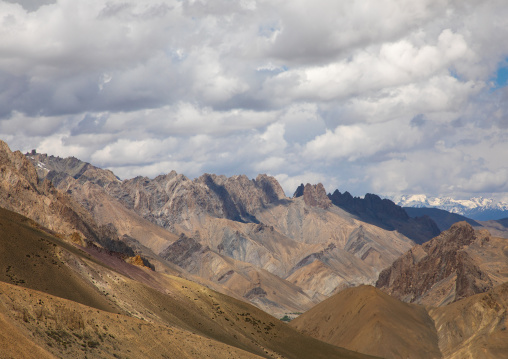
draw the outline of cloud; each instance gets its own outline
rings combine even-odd
[[[279,74],[268,81],[269,87],[274,92],[274,96],[285,98],[289,101],[299,100],[310,101],[334,101],[359,96],[386,89],[394,89],[411,84],[418,84],[424,79],[437,78],[443,82],[449,76],[449,66],[456,60],[472,55],[462,35],[453,33],[450,29],[445,29],[439,35],[433,45],[426,44],[416,48],[408,39],[367,48],[355,54],[352,58],[330,63],[320,66],[310,66],[284,72]]]
[[[139,175],[153,176],[174,169],[191,177],[206,172],[254,176],[261,172],[276,175],[289,195],[302,182],[323,182],[329,191],[338,188],[360,195],[366,192],[393,193],[463,194],[481,191],[506,192],[505,175],[507,166],[501,154],[508,150],[508,97],[506,87],[495,78],[508,57],[506,17],[508,9],[503,1],[408,0],[308,1],[225,0],[209,1],[58,0],[30,1],[0,0],[0,134],[14,149],[42,151],[61,156],[72,155],[115,170],[123,178]]]
[[[410,126],[410,123],[401,123],[394,121],[386,124],[339,126],[333,131],[328,131],[324,134],[317,137],[306,144],[304,153],[311,158],[322,158],[334,160],[335,159],[353,161],[358,159],[391,152],[403,152],[418,145],[422,139],[422,133],[418,130]]]
[[[485,171],[477,173],[472,174],[471,178],[461,180],[458,185],[459,189],[466,193],[471,192],[475,193],[479,193],[500,192],[498,191],[508,192],[508,170],[504,168],[494,172],[492,171]]]
[[[22,6],[25,10],[29,11],[29,12],[38,10],[41,6],[55,3],[57,1],[55,0],[6,0],[6,1],[11,3],[16,4],[16,3]]]

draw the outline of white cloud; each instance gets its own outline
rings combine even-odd
[[[33,148],[60,156],[72,155],[116,170],[120,176],[155,175],[174,169],[192,177],[206,172],[255,176],[260,172],[276,173],[285,190],[292,192],[300,182],[323,182],[329,191],[338,188],[355,192],[409,192],[442,193],[490,191],[506,192],[506,165],[502,154],[508,152],[508,111],[506,89],[494,89],[496,70],[508,59],[507,27],[508,8],[503,0],[425,0],[291,1],[244,0],[240,1],[110,0],[0,1],[0,135],[15,149],[29,150]]]
[[[339,126],[333,131],[328,131],[324,134],[307,143],[305,149],[304,154],[311,158],[336,159],[344,159],[349,161],[353,161],[361,158],[375,155],[380,153],[405,151],[419,145],[422,138],[422,134],[419,128],[411,126],[408,122],[404,123],[397,121],[382,124]]]
[[[177,140],[173,138],[168,138],[162,141],[152,140],[154,139],[133,141],[124,139],[120,139],[114,143],[108,145],[94,153],[91,157],[91,161],[100,165],[108,164],[115,164],[115,166],[120,166],[128,164],[133,165],[141,165],[145,163],[152,163],[157,160],[160,161],[166,157],[170,157],[170,154],[178,144]]]

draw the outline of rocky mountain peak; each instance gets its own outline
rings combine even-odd
[[[246,219],[252,215],[248,214],[256,210],[276,202],[285,198],[284,192],[276,179],[264,174],[258,175],[256,179],[250,180],[246,175],[239,175],[230,177],[204,174],[193,182],[203,184],[223,203],[223,207],[228,214],[226,218],[234,219],[235,216]]]
[[[302,197],[304,193],[304,189],[305,187],[303,183],[301,183],[300,186],[298,186],[293,195],[293,199],[294,198]]]
[[[476,231],[466,222],[460,222],[455,224],[448,230],[426,243],[414,247],[408,252],[395,261],[391,266],[380,273],[376,286],[396,297],[404,301],[424,303],[438,305],[445,304],[478,293],[484,292],[492,288],[493,284],[487,272],[481,269],[479,263],[476,262],[474,248],[483,246],[491,239],[487,231]]]
[[[88,163],[71,156],[66,158],[33,152],[25,154],[27,159],[31,161],[36,168],[39,179],[46,179],[52,182],[56,186],[63,182],[69,177],[76,179],[83,183],[87,181],[103,186],[116,182],[121,182],[111,171],[98,168]]]
[[[286,198],[284,191],[278,181],[274,177],[263,174],[259,174],[254,181],[257,187],[261,189],[264,194],[266,199],[271,203],[281,200]]]
[[[302,183],[297,189],[293,197],[295,198],[303,196],[304,201],[308,206],[315,207],[319,207],[325,209],[329,208],[332,204],[331,200],[327,196],[325,189],[322,183],[314,185],[307,183],[304,187]]]
[[[399,206],[390,200],[386,199],[382,199],[377,195],[369,193],[366,194],[363,199],[359,197],[354,197],[348,192],[342,194],[336,189],[329,197],[333,204],[353,214],[362,215],[367,215],[380,218],[384,217],[392,219],[405,220],[409,219],[409,217],[402,207]]]
[[[464,247],[469,245],[477,239],[477,234],[471,225],[464,221],[462,222],[458,222],[452,225],[449,230],[445,231],[439,236],[423,245],[425,251],[432,254],[435,253],[449,251],[456,251]],[[483,231],[484,235],[487,231]]]
[[[176,180],[188,180],[188,178],[182,174],[178,174],[175,170],[173,170],[166,174],[162,174],[158,176],[154,179],[154,181],[159,182],[164,182]]]
[[[6,142],[0,140],[0,166],[4,168],[3,173],[3,177],[7,180],[11,181],[11,185],[15,182],[20,183],[25,181],[29,183],[22,185],[24,186],[30,185],[35,189],[39,182],[36,170],[21,152],[18,151],[12,152]]]

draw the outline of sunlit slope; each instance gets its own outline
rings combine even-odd
[[[0,282],[0,357],[17,358],[177,358],[260,358],[258,356],[240,349],[173,327],[151,323],[132,317],[102,311],[67,300],[36,291]]]
[[[354,350],[387,358],[442,358],[446,359],[473,358],[485,358],[489,359],[508,358],[508,283],[504,283],[485,293],[478,294],[438,308],[425,307],[402,302],[373,287],[363,286],[348,289],[326,300],[289,323],[297,329],[318,339]]]
[[[14,213],[0,209],[0,280],[7,283],[1,283],[0,318],[5,324],[1,327],[8,332],[1,335],[0,344],[10,350],[19,343],[25,348],[34,347],[34,353],[40,352],[40,357],[85,357],[109,358],[116,354],[121,357],[152,357],[155,352],[174,358],[225,357],[238,358],[259,356],[263,357],[306,358],[364,358],[365,356],[325,343],[301,334],[284,323],[247,303],[229,297],[192,282],[128,264],[119,257],[99,249],[82,249],[70,245],[37,228],[34,222]]]
[[[73,271],[63,262],[62,255],[63,251],[70,251],[75,256],[86,256],[86,253],[64,242],[37,228],[37,224],[31,220],[10,211],[0,208],[0,280],[9,283],[41,291],[106,311],[118,312],[119,308],[115,306],[87,281],[82,278],[79,274]]]
[[[353,288],[349,288],[327,299],[292,321],[290,325],[303,332],[326,342],[364,353],[389,358],[441,358],[438,343],[438,337],[431,318],[423,307],[404,303],[390,296],[371,286],[360,286]]]
[[[483,358],[487,359],[508,358],[508,283],[504,283],[488,292],[475,295],[444,307],[433,309],[429,311],[439,331],[440,347],[445,358],[453,359],[466,358]]]

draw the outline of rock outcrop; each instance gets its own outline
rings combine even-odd
[[[49,180],[39,180],[36,169],[32,163],[19,151],[12,152],[5,142],[0,141],[0,206],[23,215],[29,218],[58,235],[72,242],[85,246],[91,244],[97,245],[112,251],[120,252],[128,256],[134,256],[134,251],[124,243],[119,240],[115,228],[107,225],[99,225],[85,208],[69,195],[56,189]]]
[[[502,250],[507,244],[505,239],[491,237],[486,230],[476,231],[467,222],[460,222],[455,224],[448,230],[425,244],[416,246],[394,262],[391,266],[380,273],[376,286],[397,298],[407,302],[413,302],[432,305],[443,305],[479,293],[487,292],[495,285],[508,280],[508,262],[507,253]]]
[[[38,171],[42,181],[50,174],[57,180],[57,188],[69,194],[91,212],[99,223],[113,225],[121,236],[127,236],[137,241],[151,261],[159,260],[174,265],[228,293],[243,298],[277,315],[289,311],[303,311],[333,293],[349,286],[364,283],[374,284],[379,272],[415,243],[396,231],[388,231],[360,220],[332,204],[322,184],[302,186],[300,196],[288,199],[275,178],[265,175],[250,179],[243,175],[230,177],[206,174],[192,180],[174,171],[152,179],[141,177],[120,181],[112,173],[79,161],[38,154],[26,154],[35,166],[45,170]],[[169,234],[171,238],[141,222],[139,217]],[[285,297],[277,287],[284,288],[286,293],[294,293]],[[252,294],[265,292],[266,296]],[[258,278],[264,278],[259,284]]]
[[[302,183],[297,189],[293,197],[296,198],[303,196],[305,204],[312,207],[319,207],[323,209],[328,209],[332,204],[331,200],[328,197],[325,190],[323,185],[320,182],[316,185],[312,185],[308,183],[304,186]]]

